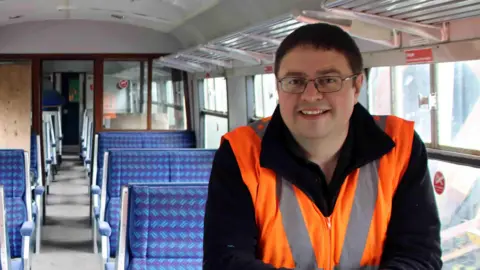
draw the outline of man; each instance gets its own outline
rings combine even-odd
[[[279,105],[272,116],[225,134],[215,157],[212,169],[205,218],[204,251],[204,270],[333,269],[441,269],[440,223],[427,166],[427,156],[424,144],[415,132],[413,123],[393,116],[374,117],[358,103],[358,96],[364,79],[361,54],[353,39],[338,27],[325,24],[314,24],[301,27],[286,37],[276,52],[275,70],[279,99]]]

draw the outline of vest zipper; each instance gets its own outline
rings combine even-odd
[[[327,267],[326,269],[328,270],[332,269],[331,264],[330,266],[333,257],[332,250],[332,236],[331,229],[332,225],[331,221],[331,217],[328,217],[325,219],[328,232],[328,247],[327,258],[328,262]]]

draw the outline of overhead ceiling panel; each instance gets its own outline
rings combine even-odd
[[[216,54],[212,54],[200,51],[194,51],[188,54],[190,55],[205,58],[216,60],[227,61],[233,60],[231,58],[224,56],[223,56]]]
[[[219,0],[104,0],[100,1],[92,0],[71,0],[67,1],[49,0],[24,1],[16,0],[0,0],[0,26],[3,25],[28,21],[48,20],[57,19],[73,19],[90,20],[113,21],[121,22],[143,27],[151,28],[163,32],[168,32],[192,17],[212,7],[217,4]]]
[[[236,59],[244,62],[254,59],[249,64],[272,64],[274,54],[282,40],[296,29],[309,23],[324,22],[339,24],[344,29],[352,34],[362,52],[369,52],[397,48],[401,45],[399,37],[401,32],[407,36],[418,37],[434,42],[444,42],[447,38],[446,26],[440,25],[433,25],[457,19],[480,16],[480,0],[330,0],[323,3],[319,1],[318,11],[305,9],[293,10],[289,14],[285,14],[256,25],[223,36],[179,53],[178,54],[196,56],[196,60],[188,59],[188,57],[179,58],[174,55],[166,57],[189,62],[205,64],[210,60],[229,60]],[[213,48],[219,53],[208,51]]]
[[[189,59],[188,55],[196,57],[206,58],[212,60],[222,60],[222,61],[238,59],[231,56],[225,56],[229,53],[226,51],[221,51],[219,48],[229,49],[243,54],[262,62],[250,61],[250,64],[271,64],[273,61],[273,57],[277,49],[280,42],[287,36],[295,30],[300,27],[308,23],[300,22],[291,14],[286,14],[263,23],[222,37],[211,41],[204,45],[208,47],[214,47],[215,50],[220,50],[222,55],[207,52],[200,49],[203,45],[199,45],[190,49],[165,57],[167,59],[173,59],[181,61],[205,65],[212,64],[204,61]],[[367,41],[355,39],[363,51],[368,51],[385,49],[386,47]],[[245,62],[253,59],[244,59]]]
[[[326,8],[338,8],[347,9],[359,12],[363,12],[371,14],[414,22],[429,24],[438,24],[454,20],[480,16],[480,0],[352,0],[332,0],[325,3]]]

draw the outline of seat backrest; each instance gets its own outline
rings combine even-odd
[[[108,171],[104,189],[102,197],[102,210],[101,219],[104,215],[104,220],[109,223],[112,231],[110,238],[110,255],[115,257],[118,241],[118,233],[120,222],[120,203],[121,189],[123,186],[137,183],[145,183],[152,184],[168,182],[208,182],[215,152],[215,149],[113,149],[108,152]]]
[[[208,183],[168,183],[156,185],[134,185],[129,188],[127,240],[128,269],[201,269],[203,258],[203,223],[208,190]]]
[[[170,154],[170,182],[208,182],[209,180],[214,157],[216,150],[212,149],[197,149],[193,150],[187,149],[181,149],[183,150],[171,151]]]
[[[190,131],[175,131],[173,132],[100,132],[98,138],[98,142],[97,163],[96,161],[97,170],[96,185],[101,186],[103,171],[103,159],[105,152],[111,149],[118,148],[126,149],[137,148],[195,148],[195,139],[194,132]]]
[[[20,230],[23,223],[28,220],[26,198],[27,194],[25,191],[29,188],[27,185],[27,179],[25,161],[26,163],[24,150],[16,149],[0,149],[0,185],[4,185],[4,191],[6,208],[8,233],[11,257],[14,258],[21,257],[22,253],[22,238]]]
[[[169,152],[165,151],[157,151],[141,149],[122,149],[124,150],[114,149],[109,151],[107,180],[105,184],[104,199],[102,199],[102,211],[105,215],[105,220],[110,224],[112,231],[110,238],[110,253],[113,257],[116,253],[118,238],[118,230],[120,222],[120,205],[121,187],[125,185],[136,183],[157,183],[169,181]]]
[[[38,152],[37,139],[37,135],[36,133],[32,131],[30,145],[30,170],[33,174],[36,179],[38,176],[38,155],[37,157],[39,150]]]

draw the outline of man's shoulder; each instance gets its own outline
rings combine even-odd
[[[385,114],[387,115],[372,115],[373,118],[378,126],[384,130],[389,129],[390,131],[395,130],[412,130],[413,132],[414,125],[414,121],[406,119],[402,117],[390,114]]]
[[[239,139],[247,140],[252,138],[251,134],[252,135],[256,135],[262,137],[269,124],[271,117],[264,117],[266,118],[257,119],[251,122],[246,125],[243,125],[235,128],[225,134],[225,137],[229,138],[236,137]]]

